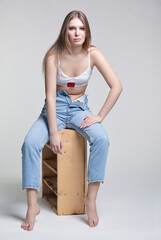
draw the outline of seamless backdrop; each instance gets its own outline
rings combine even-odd
[[[39,194],[39,200],[42,208],[42,212],[36,223],[35,228],[30,236],[38,239],[44,239],[47,233],[56,234],[57,239],[71,238],[71,233],[80,238],[87,236],[91,239],[120,239],[136,240],[150,239],[157,240],[160,236],[161,193],[160,188],[161,177],[160,173],[161,167],[160,161],[161,157],[161,123],[161,92],[161,51],[160,47],[161,37],[161,0],[138,0],[134,1],[122,0],[86,0],[76,1],[70,0],[66,1],[38,0],[0,0],[0,27],[1,31],[0,44],[0,131],[0,187],[1,197],[0,201],[1,219],[1,227],[0,234],[4,237],[15,236],[19,238],[28,238],[28,234],[19,227],[25,216],[26,208],[26,192],[21,190],[21,147],[25,136],[32,125],[36,120],[40,113],[44,102],[45,92],[44,78],[42,74],[42,60],[47,50],[54,42],[58,35],[65,16],[71,11],[76,9],[84,12],[89,20],[92,36],[92,43],[100,49],[118,76],[123,86],[123,92],[113,108],[102,122],[109,135],[110,141],[110,146],[106,170],[105,183],[100,186],[97,201],[100,218],[99,226],[94,231],[84,226],[72,216],[57,218],[41,199],[41,190]],[[89,105],[93,113],[97,114],[103,105],[110,89],[98,70],[95,67],[86,92],[89,99]],[[57,227],[62,227],[63,231],[59,231]]]

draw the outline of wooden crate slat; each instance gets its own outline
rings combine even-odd
[[[44,177],[43,180],[47,185],[53,192],[53,193],[57,195],[57,178],[55,177]]]
[[[51,159],[47,159],[43,160],[43,163],[48,167],[54,172],[57,174],[57,160],[54,159],[54,161],[51,157]]]
[[[82,214],[86,213],[86,208],[83,203],[84,196],[86,195],[87,187],[87,167],[86,169],[87,161],[87,140],[79,133],[73,129],[63,129],[58,132],[61,137],[63,144],[62,154],[54,154],[51,149],[49,141],[45,146],[42,151],[42,196],[48,203],[57,214],[57,215],[74,214]]]
[[[57,212],[57,198],[53,195],[44,195],[43,197],[47,202],[51,208],[55,211],[56,214]]]

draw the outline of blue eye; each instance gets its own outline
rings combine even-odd
[[[69,27],[69,31],[70,30],[74,29],[74,27]],[[83,30],[86,28],[82,27],[79,29]]]

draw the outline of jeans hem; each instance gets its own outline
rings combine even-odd
[[[104,180],[88,180],[87,179],[88,183],[95,182],[100,182],[104,183]]]
[[[26,187],[22,187],[22,190],[27,189],[25,188],[35,189],[39,191],[39,188],[38,187],[28,186]]]

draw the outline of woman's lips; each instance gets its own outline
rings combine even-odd
[[[82,39],[78,38],[80,39],[74,39],[74,41],[80,41]]]

